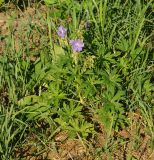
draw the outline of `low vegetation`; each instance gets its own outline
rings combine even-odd
[[[0,135],[0,159],[5,160],[94,160],[154,160],[154,0],[48,0],[40,1],[8,1],[0,0],[0,126],[1,130]]]

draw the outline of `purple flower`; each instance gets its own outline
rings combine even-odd
[[[78,40],[70,40],[70,42],[69,42],[72,46],[72,48],[74,52],[78,52],[82,51],[83,46],[84,48],[84,43],[82,41]]]
[[[64,28],[62,25],[58,27],[58,29],[57,33],[59,37],[64,38],[66,35],[67,30],[68,29]]]

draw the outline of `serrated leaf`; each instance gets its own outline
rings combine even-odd
[[[114,97],[112,98],[111,102],[113,102],[123,99],[124,93],[124,91],[118,91]]]
[[[35,95],[29,95],[31,96],[27,96],[23,98],[18,101],[18,105],[22,107],[23,106],[29,105],[29,104],[37,102],[40,100],[40,97]]]

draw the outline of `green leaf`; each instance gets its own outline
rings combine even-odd
[[[129,42],[125,39],[124,38],[120,41],[122,42],[119,42],[116,46],[116,48],[120,50],[125,52],[129,50]]]
[[[111,101],[113,102],[118,101],[125,98],[123,98],[125,92],[121,90],[120,92],[118,89],[118,91],[114,97],[113,97]]]
[[[33,103],[38,102],[40,99],[40,97],[35,95],[29,95],[31,96],[27,96],[23,98],[18,101],[18,105],[22,107],[23,106],[29,105]]]
[[[58,0],[44,0],[45,4],[48,6],[52,5],[58,2],[56,1]]]
[[[49,113],[50,106],[46,103],[36,103],[36,104],[29,106],[30,107],[26,109],[25,113],[27,117],[29,120],[36,119],[46,118],[48,114],[49,116],[50,112]]]
[[[0,0],[0,4],[1,6],[4,2],[4,0]]]
[[[63,48],[57,45],[54,45],[54,55],[53,60],[54,62],[59,60],[61,57],[65,56],[65,53]]]

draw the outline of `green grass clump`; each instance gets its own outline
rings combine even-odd
[[[114,150],[118,149],[118,145],[126,144],[126,141],[119,138],[117,141],[114,135],[124,129],[131,127],[134,122],[134,117],[129,116],[130,113],[138,113],[142,119],[143,126],[139,126],[144,130],[144,134],[151,136],[149,147],[153,148],[154,134],[153,114],[154,96],[154,61],[153,46],[154,34],[153,29],[154,25],[153,20],[154,5],[152,0],[146,1],[129,1],[111,0],[107,1],[89,0],[79,1],[75,0],[51,1],[45,1],[46,9],[43,13],[36,9],[32,17],[23,12],[25,15],[24,19],[19,18],[18,27],[14,27],[15,16],[11,16],[7,21],[7,34],[0,35],[0,39],[4,42],[5,46],[0,57],[0,126],[1,130],[0,137],[0,159],[12,159],[16,158],[15,151],[22,147],[26,140],[26,137],[32,134],[36,135],[42,145],[48,148],[49,142],[53,142],[56,135],[61,131],[66,131],[68,134],[68,138],[81,140],[85,147],[90,147],[92,139],[100,132],[106,134],[104,144],[93,152],[91,156],[100,158],[103,152],[113,159],[114,154]],[[69,42],[73,39],[79,39],[84,42],[84,47],[82,51],[78,53],[74,53]],[[67,30],[67,34],[64,39],[57,35],[57,29],[62,24]],[[140,142],[132,140],[132,149],[138,148]],[[132,154],[128,152],[125,156],[128,159],[134,159]],[[45,125],[39,129],[38,129],[38,123]],[[138,139],[140,139],[140,135],[135,132]],[[26,22],[22,24],[19,20]]]

